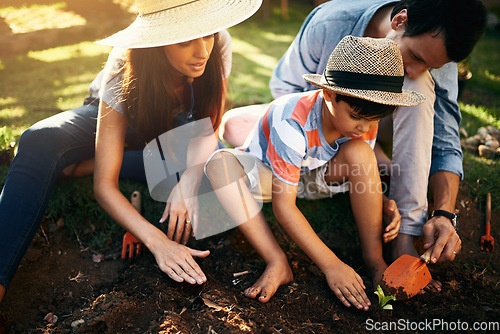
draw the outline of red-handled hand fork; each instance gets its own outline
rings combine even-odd
[[[491,225],[490,226],[491,216],[491,194],[489,193],[487,194],[486,207],[486,212],[485,229],[485,233],[486,234],[481,237],[481,250],[488,251],[494,251],[494,238],[490,235],[490,231]]]
[[[126,232],[123,238],[122,251],[121,258],[123,259],[127,258],[127,247],[128,249],[128,257],[131,258],[137,255],[141,254],[142,247],[142,243],[138,240],[130,233]],[[131,196],[131,203],[138,212],[141,213],[141,195],[139,191],[134,191]]]

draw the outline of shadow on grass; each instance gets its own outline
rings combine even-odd
[[[21,54],[31,50],[42,50],[59,46],[69,45],[86,41],[92,41],[103,38],[125,27],[133,20],[134,16],[127,11],[126,6],[121,6],[110,0],[89,0],[85,1],[62,1],[64,4],[63,10],[78,16],[85,20],[85,24],[62,28],[46,29],[42,29],[21,33],[12,33],[7,22],[2,17],[0,27],[0,57],[7,57],[18,54]],[[54,5],[62,2],[54,0],[24,0],[20,5],[18,1],[8,0],[2,2],[1,7],[11,7],[18,8],[45,5]],[[25,19],[28,25],[33,18],[27,16]],[[57,17],[50,17],[49,20],[57,20]],[[41,18],[34,18],[38,20]],[[127,0],[121,2],[127,2]]]

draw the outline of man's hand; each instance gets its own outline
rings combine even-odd
[[[397,237],[400,228],[401,222],[401,216],[394,200],[390,200],[385,196],[383,196],[383,219],[385,227],[383,237],[384,243],[388,243]]]
[[[461,240],[454,227],[448,218],[441,216],[437,216],[427,221],[423,228],[424,238],[424,249],[427,249],[433,245],[434,245],[434,249],[431,255],[431,262],[433,263],[445,261],[454,261],[456,254],[461,250]]]
[[[427,221],[423,228],[423,231],[425,239],[424,248],[427,249],[434,244],[434,249],[431,255],[431,262],[434,263],[440,261],[453,261],[456,255],[461,250],[461,242],[460,238],[456,232],[454,227],[448,218],[441,216],[437,216]],[[434,200],[434,210],[444,210],[450,212],[454,212],[460,181],[459,176],[453,173],[445,171],[439,171],[432,175],[429,180],[430,187]]]

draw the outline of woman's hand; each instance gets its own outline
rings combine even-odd
[[[148,247],[155,257],[157,263],[162,271],[166,273],[169,277],[178,282],[186,281],[191,284],[202,284],[207,280],[205,275],[193,257],[206,257],[211,253],[208,250],[202,251],[190,248],[166,238],[162,232],[158,230],[158,238],[153,244],[148,246]]]
[[[198,204],[197,193],[199,186],[199,182],[186,171],[183,175],[179,182],[173,189],[169,196],[164,212],[159,222],[162,223],[169,219],[167,234],[168,238],[177,242],[180,242],[185,245],[193,231],[193,224],[197,223],[198,219]]]
[[[198,205],[196,196],[182,201],[174,200],[170,201],[170,197],[166,205],[164,212],[160,221],[160,223],[166,222],[167,216],[169,219],[167,234],[168,238],[178,243],[186,244],[193,231],[192,225],[197,222],[197,218]]]

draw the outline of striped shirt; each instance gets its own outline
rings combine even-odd
[[[249,146],[238,148],[251,154],[270,166],[275,176],[285,183],[292,185],[298,185],[300,175],[307,172],[320,167],[330,161],[338,151],[341,144],[351,139],[344,137],[337,139],[332,147],[325,139],[322,128],[322,114],[323,94],[322,90],[284,95],[271,103],[267,111],[259,121],[253,132]],[[373,149],[378,127],[376,126],[360,138],[368,143]]]

